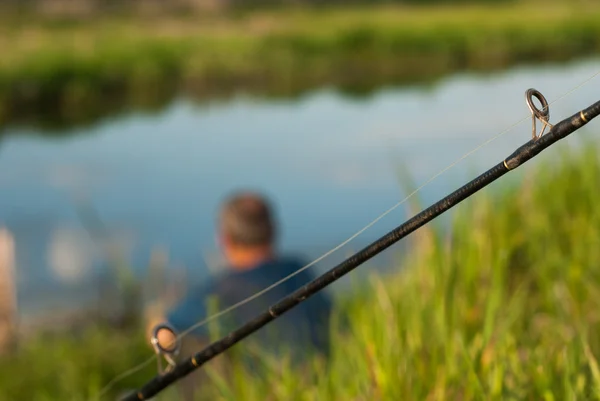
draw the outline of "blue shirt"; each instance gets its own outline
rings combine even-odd
[[[252,269],[244,271],[231,271],[219,277],[212,279],[200,286],[191,289],[183,300],[167,314],[167,320],[180,333],[209,316],[254,295],[305,266],[302,261],[294,258],[280,258],[266,262]],[[290,352],[294,355],[306,355],[311,350],[327,354],[329,350],[329,322],[332,305],[330,299],[324,292],[320,291],[266,325],[241,342],[256,341],[260,347],[277,353],[281,351]],[[314,279],[314,275],[307,269],[303,271],[253,300],[223,315],[192,332],[195,335],[212,340],[225,335],[264,312],[272,305]],[[217,303],[217,308],[208,313],[207,302],[212,297]],[[211,326],[218,329],[217,333],[210,334],[209,330]]]

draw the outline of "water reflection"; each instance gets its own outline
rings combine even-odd
[[[74,283],[81,282],[90,272],[94,256],[94,247],[92,243],[83,236],[81,230],[65,227],[59,227],[52,232],[48,248],[47,258],[49,266],[54,276],[58,278],[61,282],[70,283]]]

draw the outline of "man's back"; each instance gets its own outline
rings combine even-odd
[[[291,258],[281,258],[262,263],[254,268],[242,271],[232,271],[207,283],[199,288],[192,289],[184,301],[168,315],[167,319],[177,330],[181,332],[216,311],[207,311],[207,301],[213,296],[217,302],[217,311],[238,303],[250,297],[294,273],[304,266],[301,260]],[[329,320],[332,306],[330,300],[324,293],[320,292],[312,296],[264,327],[248,338],[249,342],[257,344],[262,348],[275,353],[288,350],[297,357],[308,354],[310,348],[325,354],[329,353]],[[215,320],[221,336],[252,319],[289,294],[311,281],[315,277],[306,270],[299,273],[253,300]],[[205,326],[193,333],[208,339],[208,331]]]

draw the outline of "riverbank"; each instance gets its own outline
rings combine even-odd
[[[600,373],[597,360],[600,356],[600,270],[600,214],[597,209],[597,184],[600,180],[599,146],[590,144],[579,149],[552,148],[553,156],[520,168],[516,173],[526,178],[507,186],[501,193],[485,190],[459,205],[448,238],[426,227],[418,231],[417,245],[404,261],[408,269],[359,284],[338,305],[337,318],[349,318],[346,331],[334,324],[334,353],[329,367],[316,360],[304,376],[286,367],[285,361],[264,359],[263,376],[238,370],[228,377],[213,376],[213,382],[202,391],[208,400],[363,399],[402,400],[487,399],[528,399],[569,400],[582,399],[600,390]],[[119,373],[152,355],[139,330],[124,332],[91,327],[75,337],[55,336],[25,343],[17,354],[0,360],[0,399],[5,400],[88,399]],[[150,363],[146,368],[118,384],[111,395],[138,386],[156,373],[156,363]]]
[[[538,4],[489,6],[381,7],[315,10],[291,9],[245,13],[235,16],[145,18],[115,17],[81,21],[4,21],[0,28],[0,44],[4,51],[0,63],[0,125],[25,123],[45,124],[49,126],[85,123],[110,114],[135,110],[157,110],[179,95],[195,99],[208,99],[243,91],[265,96],[294,96],[319,86],[333,86],[358,95],[382,85],[432,80],[450,72],[469,70],[489,71],[516,64],[567,60],[600,52],[600,6],[587,5],[585,14],[578,3],[546,5],[541,13]]]

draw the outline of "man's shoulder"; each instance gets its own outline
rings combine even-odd
[[[309,281],[314,278],[314,274],[312,270],[313,266],[306,268],[309,263],[306,259],[295,255],[284,255],[276,258],[262,266],[256,271],[269,277],[282,279],[293,274],[293,276],[289,279],[293,282],[302,281]]]
[[[246,280],[251,280],[259,277],[270,276],[277,273],[298,271],[308,264],[306,260],[298,256],[292,255],[282,255],[261,263],[257,266],[255,268],[241,271],[237,271],[233,269],[227,269],[226,272],[215,277],[213,284],[215,284],[240,278]]]
[[[272,263],[279,266],[285,266],[285,267],[297,270],[307,265],[308,261],[304,258],[300,256],[292,254],[285,254],[287,255],[282,255],[272,260],[271,264]]]
[[[241,298],[252,295],[276,284],[266,296],[268,298],[279,298],[288,294],[307,284],[315,278],[314,266],[306,267],[309,262],[301,256],[286,254],[265,262],[253,269],[242,271],[229,270],[212,278],[211,282],[198,288],[195,293],[203,297],[211,295],[237,302]]]
[[[307,269],[298,273],[307,263],[303,258],[293,255],[283,255],[263,263],[251,270],[240,271],[230,270],[214,278],[210,286],[210,291],[218,293],[223,293],[240,291],[245,292],[251,289],[255,290],[275,283],[283,280],[281,290],[285,289],[287,283],[292,284],[302,280],[302,285],[314,278]]]

